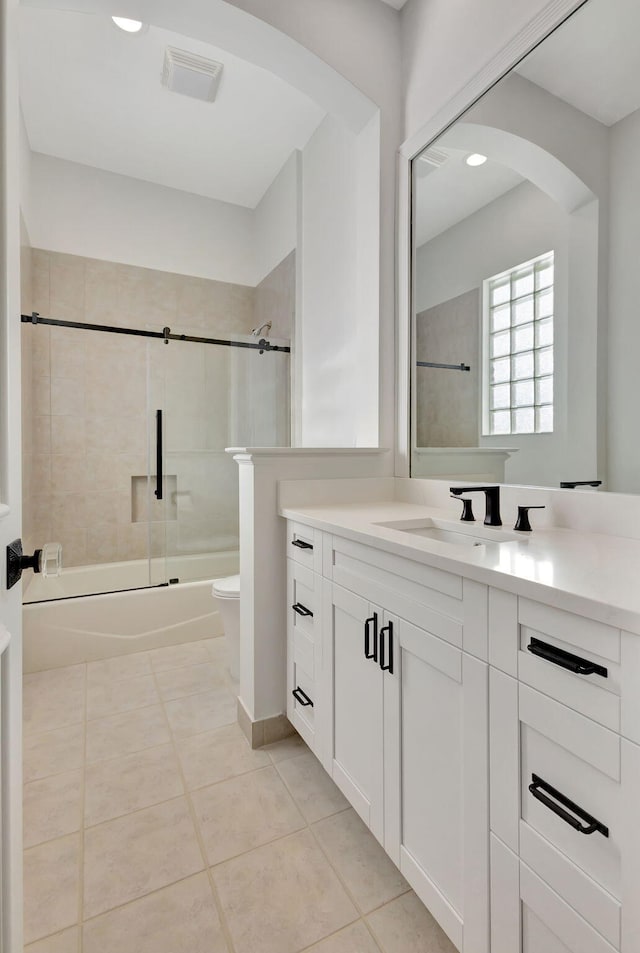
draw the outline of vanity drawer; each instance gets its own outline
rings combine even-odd
[[[583,918],[525,864],[520,862],[521,934],[522,938],[521,953],[614,953],[616,948],[610,944]]]
[[[287,545],[286,556],[297,563],[320,574],[322,573],[322,532],[318,530],[293,521],[287,521]]]
[[[491,953],[615,953],[621,946],[610,942],[571,902],[572,898],[564,899],[542,872],[536,872],[526,861],[522,861],[497,838],[491,834]],[[633,953],[634,947],[629,947],[629,953]]]
[[[519,627],[518,675],[520,680],[618,733],[621,726],[621,632],[617,629],[521,598],[518,605]]]
[[[287,716],[293,725],[312,751],[316,752],[315,725],[316,689],[315,681],[298,663],[295,658],[290,663],[290,676],[288,686]]]
[[[314,643],[319,636],[319,620],[321,601],[321,577],[309,569],[299,564],[293,559],[288,559],[287,564],[287,596],[289,627],[294,634],[301,633]]]
[[[621,854],[625,836],[622,826],[621,741],[619,736],[525,685],[519,686],[520,754],[520,847],[530,842],[529,831],[550,843],[582,872],[616,901],[621,899]]]

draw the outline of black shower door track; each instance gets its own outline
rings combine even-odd
[[[102,332],[158,339],[163,340],[166,344],[170,341],[178,341],[258,350],[262,353],[272,351],[291,353],[290,346],[272,345],[268,340],[263,338],[254,343],[211,338],[206,337],[171,333],[170,328],[166,327],[160,332],[106,325],[84,323],[50,318],[44,318],[35,312],[31,315],[21,314],[21,322],[36,325],[44,325]]]

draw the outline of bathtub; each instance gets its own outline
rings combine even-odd
[[[23,671],[33,672],[221,635],[223,628],[211,590],[211,579],[238,573],[238,552],[225,552],[171,559],[171,571],[182,580],[178,584],[149,588],[132,588],[149,584],[149,563],[144,560],[65,569],[57,579],[32,578],[24,593],[23,620]],[[151,566],[152,577],[160,570],[160,563]],[[125,589],[130,591],[113,591],[100,595],[91,594],[105,590]]]

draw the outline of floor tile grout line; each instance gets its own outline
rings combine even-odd
[[[329,864],[343,886],[349,897],[360,914],[360,919],[366,922],[366,917],[370,916],[373,913],[402,896],[410,892],[412,888],[407,883],[407,889],[402,891],[398,894],[369,911],[363,911],[360,905],[352,894],[336,866],[334,865],[328,852],[324,847],[315,830],[315,826],[320,824],[327,820],[334,818],[340,814],[346,813],[349,811],[356,811],[348,802],[346,807],[333,813],[317,819],[313,821],[308,821],[307,824],[316,841],[321,851],[327,860]],[[277,772],[281,777],[283,782],[296,802],[296,805],[298,803],[294,793],[287,782],[286,778],[282,777],[279,771]],[[298,804],[299,810],[303,813],[302,807]],[[379,843],[377,838],[375,843]],[[385,857],[387,855],[385,850]]]
[[[262,750],[266,752],[271,760],[274,767],[287,761],[293,760],[309,753],[310,749],[303,750],[287,758],[278,759],[277,761],[272,757],[271,752],[266,750],[267,746],[262,746],[262,748],[252,749],[255,750]],[[272,744],[279,744],[279,742],[276,742]]]
[[[209,867],[205,844],[200,831],[195,811],[186,782],[179,751],[178,741],[173,732],[163,700],[161,702],[173,748],[183,786],[184,794],[186,801],[206,873],[221,929],[229,953],[237,953],[218,892]],[[157,687],[157,680],[154,673],[154,677]]]
[[[83,719],[54,727],[46,731],[29,732],[29,731],[24,732],[24,738],[26,739],[51,733],[51,732],[75,727],[84,723]]]
[[[369,911],[364,911],[361,905],[352,893],[337,867],[332,861],[328,852],[324,847],[314,828],[314,826],[329,818],[322,818],[308,826],[319,848],[339,880],[358,913],[360,918],[364,923],[378,945],[378,941],[370,927],[366,918],[381,908],[403,896],[411,890],[410,886],[398,894]],[[337,813],[345,813],[349,810],[354,810],[351,805],[343,811]],[[329,816],[333,817],[338,816],[335,814]]]
[[[204,866],[203,869],[186,875],[170,883],[156,888],[140,896],[133,898],[108,909],[92,915],[82,920],[80,926],[93,923],[93,922],[153,896],[196,877],[207,874]],[[47,939],[57,934],[52,934],[41,939]],[[69,929],[68,927],[63,929]]]
[[[79,772],[82,773],[82,764],[76,767],[57,772],[53,774],[31,779],[31,780],[23,782],[23,797],[26,788],[39,783],[52,780],[52,779]],[[57,838],[49,838],[52,840]]]
[[[112,718],[116,718],[120,716],[128,715],[158,706],[160,699],[149,704],[147,704],[136,707],[113,712],[111,714],[103,715],[93,718],[87,718],[85,723],[90,724],[100,721],[103,721]]]
[[[147,748],[125,755],[103,761],[90,763],[85,767],[90,768],[96,765],[106,764],[124,758],[131,757],[162,748],[170,747],[174,753],[179,769],[180,779],[184,786],[183,792],[153,803],[127,811],[121,814],[90,824],[85,824],[85,830],[91,830],[95,828],[122,818],[135,815],[154,807],[158,807],[191,794],[196,794],[204,790],[247,775],[273,768],[271,764],[263,765],[220,780],[206,784],[196,788],[189,788],[184,775],[180,758],[172,738],[169,742]],[[51,841],[60,839],[66,835],[56,835]],[[296,805],[301,814],[301,809]],[[231,727],[225,724],[223,727]],[[302,815],[306,824],[306,818]],[[48,840],[41,843],[48,843]]]
[[[368,927],[368,925],[363,916],[362,918],[357,919],[333,932],[320,940],[316,941],[313,944],[306,946],[295,953],[313,953],[313,948],[337,936],[343,931],[361,922],[371,937],[377,949],[381,953],[385,953],[376,938]]]

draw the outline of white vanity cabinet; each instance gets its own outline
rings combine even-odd
[[[288,662],[291,688],[306,679],[314,699],[313,717],[292,707],[292,720],[446,933],[462,953],[640,953],[640,637],[610,624],[614,613],[600,606],[595,619],[575,611],[576,601],[559,593],[539,601],[476,582],[454,573],[357,541],[288,523],[289,545],[300,539],[290,573],[290,601],[303,597],[313,608],[313,621],[290,614]]]
[[[317,646],[312,748],[347,798],[372,831],[457,947],[465,953],[489,953],[488,708],[488,662],[463,650],[466,631],[471,649],[486,656],[487,588],[471,583],[466,589],[460,577],[324,533],[322,541],[321,637]],[[295,629],[304,625],[290,611],[288,664],[291,686],[297,675]],[[287,537],[290,545],[296,531],[290,522]],[[290,581],[300,571],[290,565]],[[289,599],[296,595],[290,582]]]
[[[384,841],[384,673],[378,663],[381,631],[384,627],[384,610],[351,591],[326,581],[323,611],[324,697],[327,723],[326,740],[323,764],[352,805],[380,842]]]
[[[490,656],[494,664],[490,675],[492,936],[492,953],[637,953],[640,949],[640,826],[637,821],[640,785],[640,747],[622,734],[625,729],[637,736],[634,714],[640,677],[637,637],[599,622],[517,596],[490,592]]]

